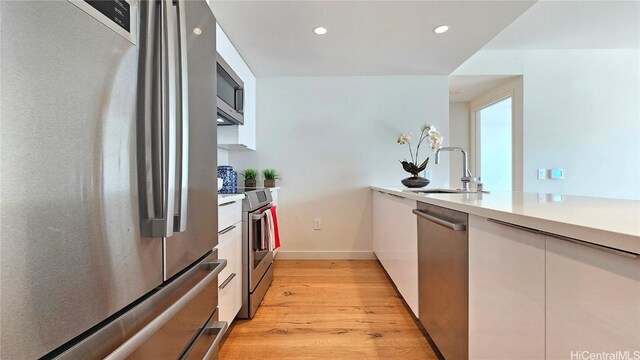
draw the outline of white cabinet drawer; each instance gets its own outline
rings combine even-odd
[[[237,288],[240,286],[238,273],[233,272],[226,278],[219,277],[220,285],[218,293],[219,321],[226,321],[230,324],[236,316],[238,309],[236,309],[237,298]]]
[[[236,272],[239,264],[237,263],[238,255],[238,250],[237,245],[241,240],[242,237],[241,222],[226,229],[222,232],[219,232],[218,245],[218,259],[227,259],[227,266],[221,272],[218,277],[218,285],[221,285],[228,277],[231,273]]]
[[[221,231],[241,221],[242,207],[242,200],[237,200],[232,202],[219,205],[218,210],[218,231]]]

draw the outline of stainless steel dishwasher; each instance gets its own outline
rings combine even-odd
[[[468,237],[467,233],[468,215],[457,211],[419,202],[418,208],[412,211],[418,216],[418,253],[419,269],[418,273],[419,289],[419,319],[445,359],[449,360],[468,359]]]

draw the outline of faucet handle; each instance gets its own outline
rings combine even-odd
[[[472,175],[470,171],[470,170],[467,169],[466,175],[461,178],[461,181],[464,182],[470,183],[471,182],[477,182],[477,178]]]

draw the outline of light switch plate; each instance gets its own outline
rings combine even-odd
[[[537,178],[541,180],[547,178],[547,169],[538,169],[538,173]]]
[[[564,177],[564,173],[563,169],[551,169],[550,172],[550,178],[553,179],[563,179]]]

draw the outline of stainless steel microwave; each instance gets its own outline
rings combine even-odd
[[[241,79],[218,53],[217,56],[217,125],[244,125],[244,85]]]

